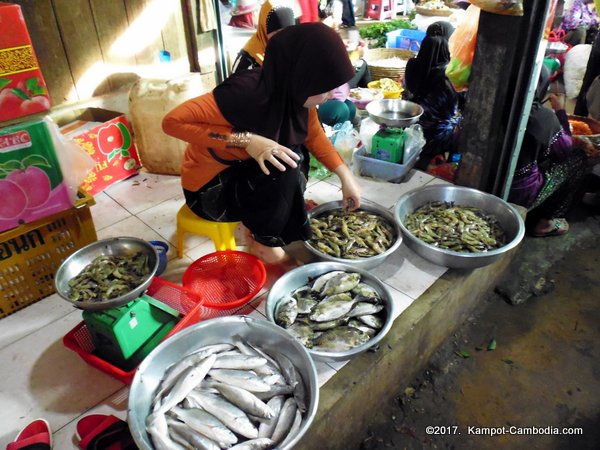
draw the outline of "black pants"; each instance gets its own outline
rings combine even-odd
[[[299,146],[295,149],[301,158],[296,169],[286,166],[286,171],[282,172],[267,163],[270,172],[269,176],[264,174],[254,159],[239,162],[224,170],[199,190],[194,192],[183,189],[187,205],[196,214],[208,220],[225,222],[240,221],[251,231],[255,240],[261,244],[273,247],[283,246],[298,240],[306,240],[312,237],[304,204],[304,191],[306,187],[308,163],[308,153],[304,147]]]

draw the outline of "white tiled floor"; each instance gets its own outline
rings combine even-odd
[[[79,418],[90,413],[111,413],[125,420],[128,388],[118,381],[90,366],[62,344],[62,338],[81,321],[81,313],[55,294],[40,301],[0,321],[0,424],[0,448],[4,448],[24,425],[38,417],[46,417],[54,431],[54,448],[58,450],[77,448],[74,438],[75,426]],[[149,240],[161,240],[169,243],[169,264],[162,277],[178,284],[186,268],[195,259],[214,250],[212,242],[204,237],[187,235],[185,246],[185,256],[181,260],[176,259],[175,218],[177,210],[184,203],[179,177],[150,174],[143,172],[131,179],[118,183],[95,197],[96,203],[91,209],[99,239],[118,236],[134,236]],[[425,291],[447,269],[428,263],[403,245],[386,262],[373,270],[374,274],[389,286],[400,313]],[[360,178],[364,198],[391,209],[403,193],[425,184],[444,182],[421,172],[412,171],[403,184],[391,184]],[[324,181],[311,181],[305,197],[320,203],[341,198],[338,179],[334,177]],[[319,362],[317,366],[321,385],[328,381],[345,363],[328,364]],[[264,294],[253,302],[255,309],[251,315],[264,318]]]

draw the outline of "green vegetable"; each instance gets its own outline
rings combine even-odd
[[[375,41],[369,45],[373,48],[385,47],[387,40],[386,33],[399,29],[417,29],[416,25],[410,20],[397,19],[386,22],[375,23],[359,29],[360,36],[364,39],[369,39]]]
[[[487,349],[488,351],[492,351],[496,349],[496,343],[495,339],[492,339],[489,343]]]
[[[470,357],[470,353],[466,351],[462,350],[457,350],[459,351],[455,351],[454,353],[462,358],[466,358],[465,359]]]

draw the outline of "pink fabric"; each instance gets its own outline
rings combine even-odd
[[[298,0],[302,12],[302,16],[299,18],[300,23],[319,22],[318,9],[318,0]]]
[[[350,84],[346,83],[345,84],[341,86],[334,89],[333,92],[333,99],[335,100],[344,101],[348,99],[350,91],[349,85]]]

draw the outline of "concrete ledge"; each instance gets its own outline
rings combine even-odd
[[[364,437],[365,430],[371,419],[384,403],[410,383],[424,369],[432,354],[443,341],[455,331],[482,298],[492,291],[496,283],[506,271],[519,248],[509,252],[493,264],[474,270],[449,270],[396,319],[392,328],[376,352],[367,352],[352,360],[321,388],[319,408],[312,426],[296,448],[303,449],[346,449],[350,443],[355,443]]]

